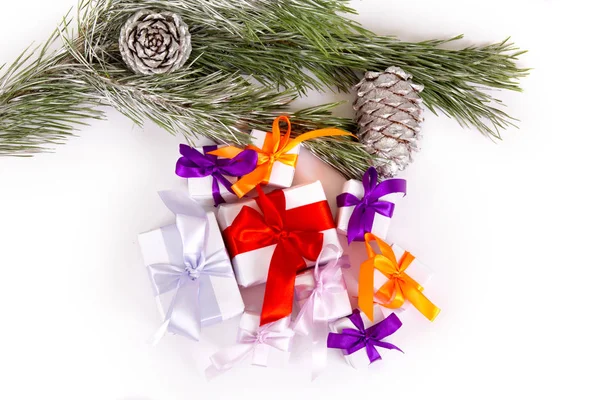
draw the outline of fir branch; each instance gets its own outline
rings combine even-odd
[[[64,49],[53,51],[49,50],[60,37],[57,29],[44,45],[38,48],[27,49],[9,66],[0,66],[0,132],[0,155],[28,156],[34,153],[46,151],[49,146],[60,144],[73,134],[77,125],[85,125],[85,119],[101,119],[104,113],[96,107],[100,104],[91,97],[91,88],[73,70],[73,65]]]
[[[111,105],[140,125],[149,119],[171,133],[183,133],[191,143],[201,135],[218,142],[246,143],[249,138],[242,133],[255,125],[269,124],[272,117],[283,111],[294,97],[312,88],[322,90],[333,88],[348,91],[358,80],[359,74],[367,70],[381,70],[391,65],[400,66],[426,87],[422,95],[427,106],[457,119],[461,124],[475,127],[486,134],[499,137],[498,130],[514,123],[509,115],[498,107],[499,102],[488,93],[487,89],[521,90],[516,81],[528,72],[515,64],[522,52],[507,42],[458,50],[442,50],[443,40],[409,43],[374,34],[344,15],[355,12],[342,0],[81,0],[74,21],[67,16],[45,46],[36,52],[27,51],[12,65],[0,71],[0,154],[23,155],[46,150],[47,146],[62,142],[86,119],[104,117],[97,105]],[[125,68],[118,49],[119,32],[125,20],[142,7],[179,13],[190,27],[194,51],[186,69],[167,75],[144,77],[134,75]],[[313,152],[348,176],[359,177],[370,159],[360,144],[349,140],[324,139],[307,145]],[[322,124],[348,126],[350,121],[332,118],[327,106],[301,111],[295,115],[302,129]],[[47,50],[62,41],[57,51]]]

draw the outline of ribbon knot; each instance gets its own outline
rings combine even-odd
[[[254,171],[241,178],[239,181],[232,185],[232,190],[240,197],[242,197],[260,184],[268,184],[270,179],[273,167],[276,161],[292,167],[296,166],[298,154],[286,154],[305,141],[319,137],[342,136],[354,136],[350,133],[336,128],[328,128],[311,131],[300,135],[291,139],[292,127],[290,119],[286,116],[279,116],[274,121],[272,125],[272,132],[267,133],[262,148],[253,145],[249,145],[245,148],[258,152],[257,168]],[[242,150],[233,146],[219,148],[208,153],[210,154],[225,158],[235,158]],[[287,125],[287,131],[283,136],[281,133],[280,124],[283,120]]]
[[[403,179],[392,179],[386,180],[378,184],[378,177],[376,168],[370,167],[363,176],[362,181],[364,192],[362,199],[350,193],[342,193],[336,198],[338,207],[355,207],[351,215],[348,225],[348,233],[347,235],[348,243],[359,240],[363,240],[365,233],[372,232],[375,214],[379,214],[385,217],[392,218],[395,207],[395,203],[379,199],[382,197],[394,193],[401,193],[406,194],[406,181]]]
[[[386,318],[378,323],[370,327],[365,329],[364,323],[358,310],[354,310],[348,318],[356,328],[345,328],[339,333],[329,333],[327,341],[327,347],[341,349],[346,355],[354,353],[361,349],[365,348],[368,356],[371,363],[382,358],[376,348],[377,347],[397,350],[403,352],[400,348],[391,343],[382,340],[396,332],[403,324],[395,314],[391,314]]]
[[[242,151],[234,157],[230,159],[220,159],[216,156],[209,153],[212,151],[217,150],[217,146],[203,146],[204,154],[193,148],[184,144],[180,144],[180,150],[181,158],[177,161],[176,168],[176,174],[181,177],[188,178],[201,178],[212,176],[213,180],[212,185],[212,193],[215,206],[225,202],[220,193],[219,184],[231,193],[234,193],[231,182],[224,176],[232,176],[237,177],[245,175],[253,171],[256,167],[258,159],[258,154],[253,150],[249,149]]]
[[[405,271],[416,258],[408,252],[404,252],[398,263],[392,248],[382,240],[369,232],[365,236],[365,243],[368,255],[368,259],[361,264],[359,275],[358,303],[361,310],[367,315],[369,319],[373,321],[373,306],[376,298],[385,308],[396,309],[402,306],[406,300],[410,301],[421,313],[432,322],[441,311],[422,293],[423,287],[408,275]],[[374,270],[380,271],[389,280],[374,294]],[[375,240],[382,254],[376,254],[370,243]]]

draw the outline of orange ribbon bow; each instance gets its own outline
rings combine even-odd
[[[387,308],[396,309],[402,306],[407,299],[413,306],[432,322],[441,311],[422,293],[423,287],[408,275],[405,272],[414,259],[413,255],[405,251],[398,263],[393,249],[381,239],[370,233],[365,233],[365,244],[369,258],[361,264],[359,275],[358,303],[361,310],[373,321],[373,304],[375,299]],[[388,281],[374,294],[374,273],[376,269],[385,275]],[[377,254],[371,245],[370,241],[375,241],[382,254]]]
[[[291,139],[291,122],[287,116],[279,116],[273,121],[272,132],[267,134],[264,142],[262,148],[252,145],[246,146],[246,149],[250,149],[258,152],[258,160],[256,169],[252,172],[238,180],[232,187],[233,191],[241,198],[257,186],[261,184],[268,184],[270,179],[274,163],[277,161],[290,166],[295,167],[297,162],[298,154],[286,154],[304,141],[320,137],[335,136],[352,136],[351,133],[335,128],[328,128],[311,131],[300,135],[295,138]],[[244,150],[233,146],[227,146],[208,153],[209,154],[231,159]],[[283,119],[287,124],[287,131],[285,135],[281,135],[279,124]]]

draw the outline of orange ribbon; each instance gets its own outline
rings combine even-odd
[[[402,306],[407,299],[413,306],[432,322],[441,311],[422,293],[423,287],[408,275],[405,272],[414,259],[413,255],[405,251],[398,263],[393,249],[381,239],[370,233],[365,233],[365,243],[369,259],[361,264],[359,275],[358,303],[361,310],[373,321],[373,305],[375,299],[386,308],[396,309]],[[385,275],[388,281],[374,294],[374,273],[376,269]],[[371,241],[375,241],[382,253],[378,255],[371,246]]]
[[[300,135],[291,140],[291,122],[287,116],[279,116],[273,121],[272,131],[266,135],[262,148],[252,145],[246,146],[246,149],[250,149],[258,152],[258,160],[256,169],[252,172],[238,180],[232,187],[233,191],[241,198],[257,186],[261,184],[268,184],[270,179],[273,166],[276,161],[290,166],[295,167],[297,162],[298,154],[286,154],[302,142],[319,137],[338,136],[352,136],[351,133],[335,128],[328,128],[311,131]],[[244,150],[233,146],[226,146],[210,152],[208,154],[230,159],[237,155]],[[281,120],[287,122],[287,131],[285,135],[281,135],[279,124]]]

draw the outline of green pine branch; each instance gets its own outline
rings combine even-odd
[[[181,133],[192,143],[200,136],[222,143],[247,143],[246,132],[255,127],[268,127],[273,117],[282,112],[289,112],[288,103],[309,89],[349,91],[365,70],[382,70],[392,65],[401,67],[414,76],[414,81],[426,85],[422,95],[427,107],[455,118],[463,125],[475,127],[485,134],[499,137],[499,130],[514,123],[488,89],[520,90],[517,81],[528,73],[517,65],[517,59],[523,52],[507,42],[458,50],[439,48],[448,41],[405,42],[372,33],[345,16],[354,12],[343,0],[81,0],[74,17],[67,16],[45,45],[36,50],[27,50],[11,66],[0,68],[0,155],[29,155],[62,143],[86,120],[105,117],[97,106],[111,105],[140,126],[149,119],[172,134]],[[168,75],[138,76],[127,70],[120,57],[118,46],[119,31],[126,19],[142,7],[179,13],[190,27],[194,52],[186,68]],[[311,151],[349,177],[359,177],[371,158],[357,141],[342,139],[322,139],[307,144]],[[298,111],[293,115],[298,131],[332,125],[354,129],[350,120],[331,117],[331,105]]]

